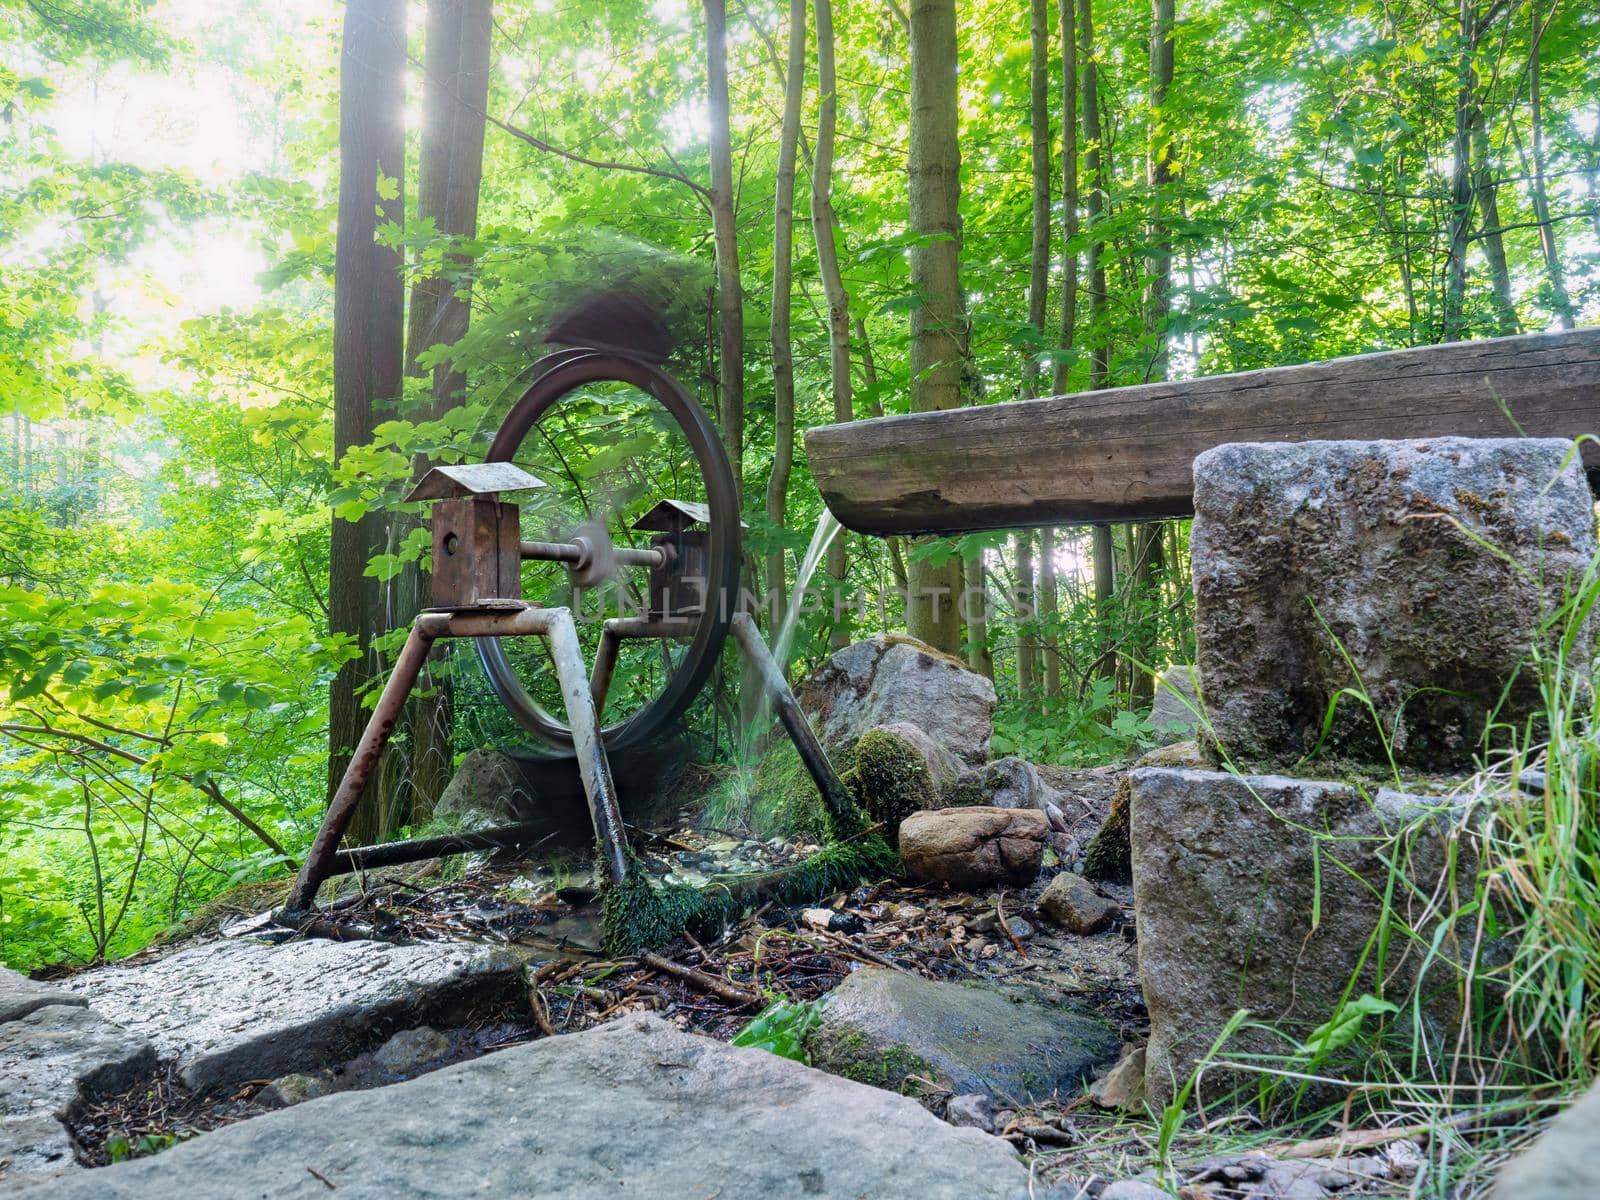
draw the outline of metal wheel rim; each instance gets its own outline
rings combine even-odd
[[[621,354],[578,348],[551,354],[531,368],[536,377],[506,416],[486,456],[488,461],[510,461],[538,421],[561,399],[584,385],[603,382],[624,382],[647,394],[666,409],[688,441],[704,479],[711,514],[708,599],[684,659],[658,695],[626,719],[602,728],[602,742],[610,752],[643,744],[681,718],[708,681],[727,636],[740,573],[739,504],[732,470],[714,425],[691,395],[675,380],[651,364]],[[514,669],[499,638],[477,639],[476,651],[494,692],[516,721],[543,744],[564,752],[573,751],[572,731],[535,701]]]

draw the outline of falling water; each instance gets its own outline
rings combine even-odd
[[[787,606],[771,646],[773,656],[781,668],[787,667],[789,653],[808,586],[831,543],[841,530],[840,522],[825,508],[819,518],[809,545],[799,567],[793,587],[789,594]]]

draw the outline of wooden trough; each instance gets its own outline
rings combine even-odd
[[[829,509],[848,529],[871,534],[954,533],[998,528],[1178,517],[1192,514],[1191,460],[1202,451],[1227,442],[1402,438],[1600,435],[1600,327],[1581,330],[1441,345],[1176,382],[1148,384],[1034,400],[888,417],[811,429],[805,436],[809,465]],[[1585,442],[1582,452],[1591,483],[1600,491],[1600,443]]]

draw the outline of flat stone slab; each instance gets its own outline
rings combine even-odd
[[[559,1196],[566,1200],[615,1200],[619,1197],[836,1198],[914,1196],[922,1200],[1020,1200],[1028,1195],[1028,1171],[1004,1142],[973,1129],[952,1128],[906,1098],[834,1077],[758,1050],[736,1048],[683,1032],[653,1016],[629,1016],[596,1029],[513,1047],[388,1088],[328,1096],[222,1129],[156,1156],[64,1178],[48,1188],[23,1189],[16,1200],[154,1200],[195,1194],[218,1200],[488,1196]]]
[[[201,1090],[241,1080],[267,1078],[332,1064],[364,1051],[396,1030],[442,1019],[513,996],[521,984],[521,959],[505,949],[467,944],[425,943],[404,946],[372,941],[345,942],[311,939],[276,945],[241,938],[204,944],[163,957],[82,974],[69,984],[97,1012],[149,1040],[163,1059],[175,1060],[184,1083]]]
[[[1221,445],[1195,458],[1192,548],[1198,673],[1214,739],[1239,764],[1290,764],[1318,745],[1327,753],[1384,766],[1390,760],[1425,770],[1470,769],[1491,710],[1498,724],[1515,728],[1544,706],[1537,673],[1521,667],[1535,645],[1551,648],[1562,632],[1542,626],[1581,579],[1596,549],[1594,501],[1573,442],[1559,439],[1438,438],[1412,441],[1326,441]],[[1568,670],[1581,674],[1590,661],[1590,636],[1582,636],[1567,653]],[[1365,690],[1372,711],[1343,691]]]
[[[806,1040],[813,1062],[824,1069],[884,1088],[925,1089],[920,1079],[959,1095],[983,1093],[1008,1103],[1076,1093],[1097,1067],[1117,1059],[1121,1043],[1115,1030],[1099,1018],[1080,1011],[1020,1000],[983,985],[934,981],[884,968],[865,968],[852,974],[831,993],[818,1026]]]
[[[52,1175],[75,1168],[72,1142],[60,1117],[80,1097],[121,1091],[157,1067],[156,1057],[148,1041],[114,1025],[85,1008],[51,1004],[0,1025],[0,1192],[6,1192],[21,1182],[41,1175]]]
[[[86,1000],[58,986],[35,981],[17,972],[0,967],[0,1023],[12,1021],[49,1005],[86,1006]]]

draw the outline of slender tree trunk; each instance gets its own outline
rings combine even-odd
[[[1035,570],[1032,530],[1021,530],[1014,535],[1017,578],[1016,593],[1017,621],[1017,660],[1018,694],[1025,707],[1031,705],[1037,686],[1037,667],[1038,645],[1035,633],[1037,615],[1034,596]]]
[[[836,219],[832,201],[832,175],[837,116],[837,86],[834,56],[835,46],[831,0],[815,0],[819,89],[818,121],[811,184],[811,212],[821,281],[827,303],[830,356],[830,380],[835,421],[846,422],[853,419],[853,390],[850,363],[850,330],[849,299],[841,275],[836,246]],[[827,568],[837,594],[842,595],[848,572],[847,536],[842,530],[828,549]],[[835,624],[829,639],[832,649],[842,649],[851,639],[848,615]]]
[[[789,8],[789,33],[784,103],[774,204],[774,251],[770,326],[774,387],[774,461],[766,492],[766,514],[773,528],[787,527],[787,496],[794,455],[795,423],[794,361],[791,334],[793,242],[793,204],[796,160],[804,82],[806,35],[806,0],[791,0]],[[785,575],[782,549],[769,553],[766,562],[766,583],[769,601],[784,608]]]
[[[742,291],[738,252],[733,175],[726,45],[727,37],[725,0],[702,0],[706,20],[708,99],[710,126],[711,205],[716,253],[719,409],[723,435],[741,498],[743,493],[744,404]]]
[[[1051,229],[1050,210],[1051,197],[1048,0],[1030,0],[1030,22],[1031,44],[1030,67],[1031,191],[1032,198],[1030,272],[1028,299],[1028,320],[1039,346],[1043,347],[1048,295]],[[1035,352],[1026,359],[1024,374],[1024,394],[1031,399],[1039,395],[1039,358]]]
[[[1504,336],[1520,333],[1520,325],[1512,296],[1508,264],[1501,227],[1501,218],[1498,205],[1498,188],[1495,182],[1485,115],[1480,102],[1474,105],[1471,123],[1472,152],[1474,160],[1476,198],[1482,225],[1481,240],[1492,283],[1497,334]]]
[[[345,11],[340,82],[340,176],[335,257],[334,338],[334,461],[373,439],[375,405],[396,403],[402,392],[404,295],[399,254],[376,240],[378,221],[403,222],[405,7],[399,0],[348,0]],[[334,517],[330,545],[329,631],[352,639],[358,656],[341,667],[330,688],[329,791],[337,785],[366,720],[359,695],[376,670],[372,647],[379,598],[375,581],[364,574],[368,559],[382,547],[382,527],[375,513],[353,522]],[[370,786],[350,826],[349,838],[358,844],[380,835],[376,788]]]
[[[1089,237],[1086,249],[1088,288],[1088,329],[1091,358],[1091,388],[1104,388],[1109,380],[1109,332],[1106,326],[1107,289],[1100,224],[1103,216],[1106,196],[1093,10],[1094,0],[1078,0],[1079,32],[1078,65],[1082,83],[1081,111],[1084,146],[1083,163],[1088,188],[1084,205]],[[1101,675],[1112,677],[1116,662],[1110,651],[1111,610],[1115,586],[1112,535],[1109,525],[1097,524],[1092,528],[1092,554],[1094,569],[1097,619],[1101,625],[1103,641],[1099,661]]]
[[[1057,570],[1056,565],[1057,531],[1050,526],[1040,530],[1040,544],[1038,582],[1038,601],[1043,635],[1041,639],[1041,654],[1043,661],[1043,707],[1047,710],[1053,706],[1061,688],[1060,655],[1060,640],[1055,628],[1059,615]]]
[[[1447,342],[1459,340],[1465,333],[1464,307],[1466,290],[1467,251],[1473,196],[1471,152],[1471,131],[1473,100],[1473,66],[1476,20],[1473,0],[1460,0],[1458,7],[1458,33],[1460,47],[1457,58],[1450,212],[1448,226],[1445,291],[1443,308],[1442,339]]]
[[[1149,52],[1149,127],[1147,143],[1146,174],[1150,208],[1145,316],[1146,331],[1152,342],[1152,357],[1145,378],[1164,381],[1167,377],[1169,360],[1166,327],[1170,311],[1172,259],[1171,231],[1166,214],[1166,193],[1172,182],[1172,134],[1167,125],[1166,99],[1174,77],[1175,0],[1152,0],[1152,21]]]
[[[1050,49],[1050,0],[1030,0],[1031,245],[1028,320],[1037,344],[1043,347],[1048,303],[1051,238],[1051,183],[1049,57]],[[1034,652],[1044,668],[1030,671],[1029,694],[1037,688],[1043,674],[1043,706],[1048,706],[1052,666],[1059,683],[1059,670],[1052,628],[1057,606],[1053,553],[1055,530],[1048,528],[1039,530],[1038,579],[1029,578],[1029,586],[1035,598],[1041,635],[1034,639]],[[1024,372],[1024,394],[1031,398],[1039,395],[1041,371],[1037,355],[1030,354]],[[1064,158],[1063,173],[1072,173],[1072,160]]]
[[[419,152],[417,207],[419,219],[432,219],[440,234],[467,239],[476,233],[485,126],[492,27],[492,0],[431,0],[428,6],[423,87],[423,123]],[[408,715],[411,748],[409,812],[386,787],[384,805],[402,821],[419,824],[430,817],[453,772],[453,692],[448,666],[451,642],[440,642],[431,657]],[[412,287],[406,350],[408,375],[423,377],[429,373],[417,360],[430,346],[455,344],[466,334],[470,319],[470,284],[419,274]],[[467,379],[449,362],[432,367],[430,397],[418,418],[439,419],[462,403]],[[420,605],[428,580],[419,572],[406,572],[416,588],[402,612],[408,622]],[[452,255],[452,265],[463,270],[471,263]],[[429,461],[417,462],[418,475],[435,465]]]
[[[994,675],[993,659],[988,643],[988,596],[983,563],[983,552],[979,550],[965,556],[962,563],[963,577],[964,616],[967,625],[969,645],[968,664],[974,670],[993,681]]]
[[[869,407],[870,414],[875,417],[884,416],[881,402],[876,393],[878,378],[876,365],[864,320],[858,317],[854,321],[855,336],[860,348],[863,377],[872,396]],[[900,537],[890,536],[885,539],[896,587],[903,595],[908,587],[908,575]]]
[[[959,274],[960,220],[959,215],[960,163],[955,0],[914,0],[909,16],[911,71],[909,174],[909,230],[918,239],[910,251],[911,287],[922,302],[911,313],[911,406],[916,412],[956,408],[961,403],[961,375],[968,334]],[[912,635],[949,654],[960,653],[960,622],[956,605],[960,583],[959,559],[954,556],[938,567],[925,558],[909,563],[911,590],[907,625]]]
[[[1591,137],[1588,149],[1588,162],[1586,174],[1586,190],[1590,205],[1590,216],[1596,239],[1600,239],[1600,119],[1597,119],[1595,131]]]
[[[1546,182],[1547,170],[1543,145],[1540,46],[1545,26],[1541,21],[1539,0],[1530,0],[1529,7],[1531,27],[1528,78],[1531,144],[1534,168],[1531,196],[1555,314],[1562,329],[1569,330],[1574,327],[1573,306],[1565,283],[1564,272],[1549,206]]]
[[[1063,223],[1061,253],[1062,293],[1059,329],[1059,352],[1054,365],[1052,388],[1053,394],[1060,395],[1067,391],[1070,367],[1069,356],[1075,345],[1078,301],[1079,269],[1078,254],[1073,244],[1079,234],[1078,141],[1078,58],[1075,26],[1076,0],[1060,0],[1059,32],[1063,70],[1061,99],[1062,143],[1061,163]]]

